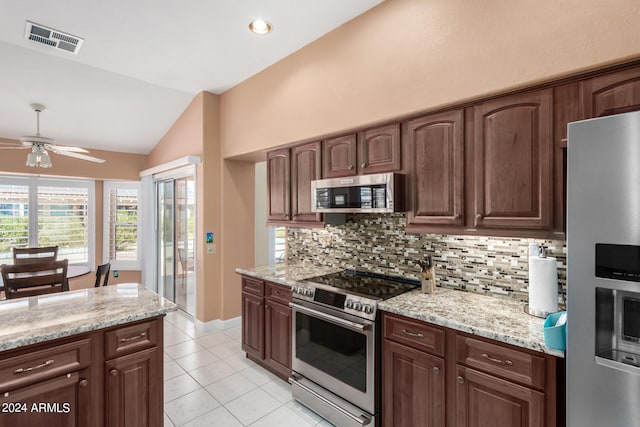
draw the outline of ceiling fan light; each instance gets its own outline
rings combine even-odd
[[[32,152],[33,153],[29,153],[27,157],[26,166],[31,167],[36,167],[37,165],[37,159],[36,154]]]
[[[49,156],[47,152],[43,150],[39,166],[43,168],[48,168],[52,167],[52,163]]]

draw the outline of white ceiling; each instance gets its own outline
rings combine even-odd
[[[11,138],[35,134],[35,115],[28,105],[35,102],[44,104],[47,108],[41,115],[41,134],[57,140],[57,144],[135,153],[148,153],[176,120],[197,93],[204,91],[221,93],[383,1],[379,0],[99,0],[65,0],[56,2],[39,0],[0,0],[0,137]],[[59,51],[24,39],[26,20],[83,38],[85,43],[77,55]],[[248,30],[249,21],[261,17],[272,23],[274,31],[266,36],[255,35]]]

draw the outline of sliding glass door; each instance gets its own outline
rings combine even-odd
[[[164,297],[174,302],[183,310],[195,316],[196,304],[195,238],[195,180],[193,175],[163,179],[156,182],[157,195],[158,233],[157,239],[158,245],[158,289]]]

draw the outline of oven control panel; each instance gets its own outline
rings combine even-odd
[[[310,302],[319,303],[362,318],[375,319],[376,311],[376,304],[369,299],[332,291],[325,289],[297,285],[291,287],[293,298]]]
[[[345,307],[347,309],[351,309],[358,312],[362,312],[366,314],[372,314],[375,308],[372,304],[355,300],[350,297],[346,300]]]

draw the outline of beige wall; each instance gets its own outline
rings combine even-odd
[[[248,235],[254,231],[251,226],[253,219],[253,163],[225,161],[221,157],[219,136],[220,126],[219,96],[204,92],[197,95],[181,116],[149,155],[148,168],[189,155],[199,155],[203,162],[196,167],[197,218],[196,237],[197,271],[197,318],[202,321],[233,318],[240,315],[240,277],[232,271],[239,265],[253,265],[253,237]],[[208,255],[204,241],[205,232],[213,232],[215,237],[216,253]],[[251,203],[246,201],[246,197],[251,197]]]
[[[225,158],[243,155],[263,149],[381,121],[528,84],[640,56],[640,33],[637,20],[640,15],[640,0],[601,1],[597,0],[483,0],[434,1],[430,0],[387,0],[381,4],[228,91],[222,95],[222,154]]]
[[[100,164],[62,156],[54,154],[50,155],[53,167],[45,169],[25,166],[28,150],[10,150],[0,150],[0,173],[37,174],[41,176],[54,176],[87,178],[99,180],[140,180],[139,172],[145,168],[147,161],[147,155],[97,150],[91,149],[89,155],[107,160],[105,163]],[[0,138],[0,141],[20,143],[18,140]]]

